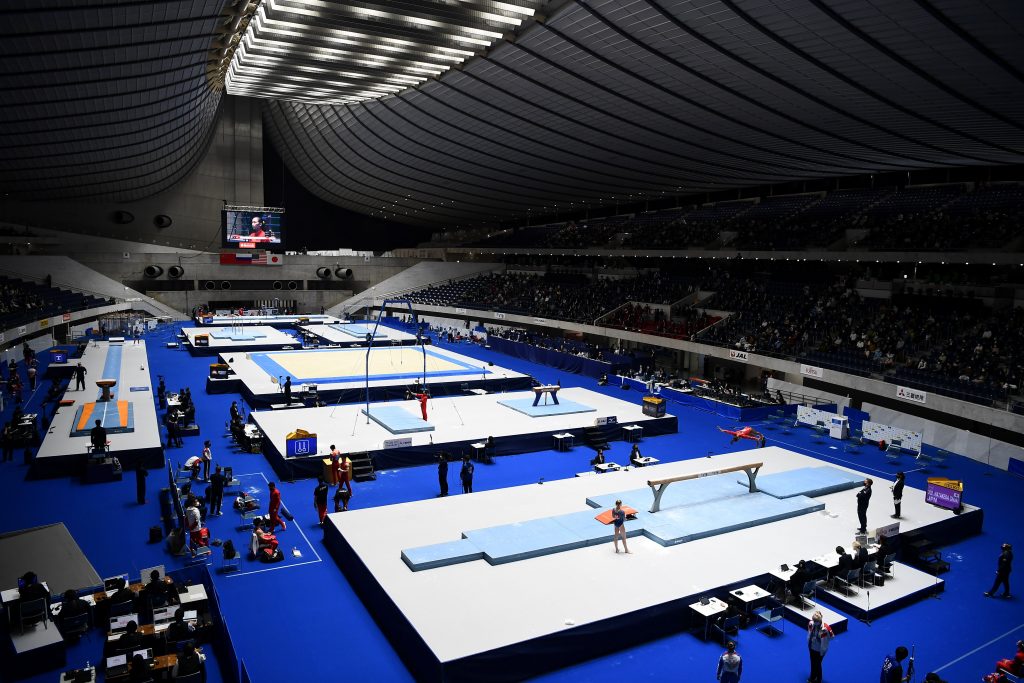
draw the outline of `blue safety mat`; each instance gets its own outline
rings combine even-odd
[[[401,434],[434,431],[435,427],[428,421],[424,421],[417,405],[415,414],[405,407],[398,405],[376,404],[370,407],[369,418],[394,434]],[[368,413],[365,408],[360,411],[364,416]]]
[[[469,540],[464,539],[455,541],[425,546],[403,550],[401,555],[403,560],[413,571],[417,571],[427,569],[475,560],[483,558],[483,551]]]
[[[251,332],[243,330],[235,330],[223,329],[221,330],[213,330],[208,333],[210,337],[217,339],[226,339],[232,341],[253,341],[257,339],[266,338],[267,335],[256,332]]]
[[[269,356],[283,352],[277,351],[250,353],[251,360],[266,373],[274,377],[281,376],[291,376],[296,381],[307,383],[358,382],[366,381],[365,373],[341,376],[299,376],[286,370]],[[428,379],[457,376],[474,375],[481,377],[494,374],[483,365],[473,365],[425,348],[426,354],[456,365],[457,369],[441,371],[427,371],[426,375]],[[411,381],[423,376],[422,357],[418,357],[416,361],[399,366],[398,370],[387,373],[370,373],[370,381],[386,380]],[[298,350],[292,353],[351,353],[358,354],[364,359],[367,352],[366,348]],[[371,350],[371,353],[390,354],[390,349]]]
[[[330,328],[352,337],[354,339],[365,340],[366,335],[373,332],[373,325],[345,324],[333,323],[326,326]],[[374,336],[374,340],[385,340],[390,337],[384,332],[387,328],[382,326],[378,328],[377,332]]]
[[[595,408],[569,400],[563,399],[556,405],[549,400],[548,404],[544,406],[543,401],[536,406],[532,406],[534,396],[523,398],[498,400],[498,404],[512,409],[531,417],[541,417],[555,415],[561,415],[577,413],[596,412]]]
[[[757,477],[756,483],[759,490],[777,498],[786,498],[799,495],[814,497],[851,489],[862,485],[865,476],[828,466],[801,468]],[[745,475],[741,483],[746,484]]]
[[[596,520],[594,509],[580,512],[463,532],[464,540],[414,548],[403,552],[403,560],[415,571],[475,560],[482,556],[490,564],[502,564],[575,549],[611,541],[612,527]],[[626,522],[628,536],[644,535],[662,546],[670,546],[795,517],[824,509],[824,503],[802,496],[780,499],[761,493],[744,493],[739,496],[710,499],[698,504],[664,510],[654,514],[647,512],[653,497],[648,490],[646,499],[626,502],[627,492],[613,495],[638,510],[637,518]]]
[[[748,489],[735,487],[735,472],[671,483],[662,495],[661,510],[668,510],[673,508],[704,504],[716,500],[748,495]],[[616,500],[621,499],[625,505],[638,510],[646,510],[650,508],[654,495],[649,486],[643,488],[589,497],[585,500],[591,507],[604,509],[613,507]]]

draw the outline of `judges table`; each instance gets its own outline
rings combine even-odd
[[[707,640],[710,624],[715,616],[725,613],[728,609],[728,604],[717,598],[711,597],[706,605],[701,602],[697,602],[690,605],[691,609],[703,617],[705,622],[704,635],[704,640]]]
[[[744,605],[745,612],[749,614],[753,606],[758,602],[772,596],[769,592],[756,585],[751,585],[730,591],[730,595],[741,601]]]
[[[634,459],[631,461],[635,466],[640,467],[657,464],[661,460],[651,457],[641,456],[641,457]]]
[[[617,463],[611,462],[602,463],[594,465],[595,470],[599,473],[603,473],[615,471],[622,469]]]
[[[0,591],[0,600],[7,615],[8,620],[10,620],[12,613],[10,608],[12,604],[20,600],[20,591],[17,587]],[[49,589],[48,585],[45,581],[40,583],[47,591],[49,594]]]
[[[150,665],[150,669],[155,679],[161,680],[170,678],[171,671],[177,663],[178,657],[177,653],[173,653],[154,657]],[[130,678],[127,669],[119,675],[112,676],[108,673],[105,677],[106,681],[126,681]],[[197,652],[202,653],[202,649],[197,647]]]

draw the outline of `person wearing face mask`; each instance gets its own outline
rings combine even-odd
[[[824,622],[820,611],[815,611],[808,625],[808,645],[810,661],[810,675],[807,683],[822,683],[823,679],[822,668],[822,661],[828,650],[831,641],[834,635],[830,626]]]

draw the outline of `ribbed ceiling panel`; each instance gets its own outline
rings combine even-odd
[[[858,0],[593,0],[567,3],[456,70],[381,100],[335,106],[279,101],[267,105],[267,131],[292,171],[321,197],[356,210],[410,223],[451,226],[521,218],[537,213],[622,200],[851,174],[952,165],[1022,163],[1024,152],[1024,51],[1013,48],[1021,42],[1022,4],[1013,1],[903,0],[869,3]]]
[[[225,18],[221,14],[228,0],[171,0],[160,2],[93,0],[7,0],[0,11],[0,57],[5,65],[0,76],[0,189],[23,199],[65,198],[103,198],[127,201],[153,194],[174,184],[195,165],[205,148],[222,93],[209,83],[207,73],[212,37]]]

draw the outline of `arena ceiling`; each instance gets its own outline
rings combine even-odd
[[[916,168],[1024,163],[1024,4],[1016,0],[576,0],[545,3],[522,0],[348,0],[240,0],[7,0],[3,10],[0,184],[5,192],[33,198],[103,196],[131,199],[158,192],[186,175],[206,146],[222,91],[265,98],[265,131],[294,175],[311,191],[330,202],[362,213],[431,227],[479,224],[608,203],[807,179]]]

